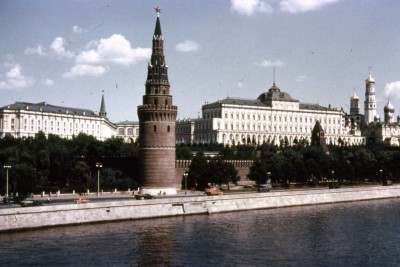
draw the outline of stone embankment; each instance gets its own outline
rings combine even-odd
[[[195,214],[205,214],[249,210],[321,204],[389,198],[395,198],[400,196],[400,184],[391,186],[380,186],[351,188],[331,189],[305,190],[274,191],[266,193],[240,193],[217,196],[181,196],[160,198],[144,200],[119,200],[84,204],[50,205],[46,206],[10,208],[0,209],[0,231],[7,231],[65,225],[112,221],[141,219],[158,217],[181,216]]]

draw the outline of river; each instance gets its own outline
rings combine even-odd
[[[208,215],[201,215],[72,226],[0,234],[0,266],[227,266],[400,266],[400,199],[381,200],[288,208],[237,212]]]

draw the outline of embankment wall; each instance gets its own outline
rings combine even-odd
[[[74,224],[92,223],[99,222],[174,216],[181,216],[195,214],[205,214],[249,210],[320,204],[390,198],[400,197],[400,186],[373,186],[375,187],[331,189],[279,191],[264,193],[241,193],[218,196],[196,196],[161,198],[146,200],[124,200],[83,204],[53,205],[46,206],[0,209],[0,231],[6,231]]]

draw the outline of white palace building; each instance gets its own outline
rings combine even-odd
[[[114,137],[119,137],[123,138],[125,142],[134,142],[138,139],[139,127],[138,122],[128,122],[112,123],[107,117],[104,98],[104,93],[101,100],[100,111],[98,114],[90,110],[85,109],[64,107],[51,105],[45,102],[35,103],[17,102],[6,106],[0,107],[0,139],[8,134],[16,138],[33,137],[41,131],[47,136],[51,134],[69,139],[82,133],[93,136],[99,140],[104,140]]]
[[[350,114],[346,114],[343,109],[321,106],[317,104],[303,103],[293,98],[287,93],[282,91],[274,84],[268,91],[263,93],[256,99],[228,98],[211,103],[207,103],[202,106],[202,118],[179,120],[176,126],[177,144],[204,143],[221,143],[226,145],[241,144],[261,144],[265,142],[273,143],[277,145],[283,144],[292,145],[297,142],[306,141],[311,144],[311,133],[318,120],[325,133],[326,144],[364,145],[371,138],[378,142],[388,142],[393,145],[398,145],[400,134],[399,118],[396,123],[392,120],[394,110],[390,103],[385,107],[385,122],[381,123],[376,112],[375,87],[375,81],[370,72],[366,82],[366,88],[364,108],[364,115],[360,114],[359,99],[355,94],[350,100],[351,109]]]

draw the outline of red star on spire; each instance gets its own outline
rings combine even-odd
[[[158,17],[161,11],[161,8],[158,6],[154,8],[156,13],[157,13]]]

